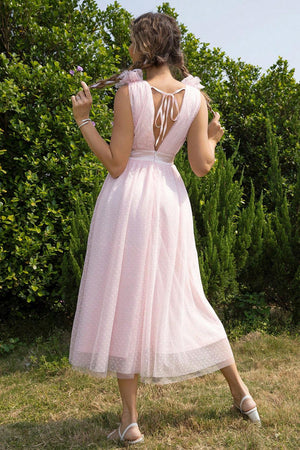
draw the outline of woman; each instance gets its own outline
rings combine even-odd
[[[220,369],[229,385],[235,406],[253,422],[261,423],[255,403],[239,374],[224,327],[203,292],[194,235],[192,210],[184,183],[173,161],[186,139],[191,170],[199,177],[206,176],[215,161],[215,147],[224,133],[217,113],[208,125],[209,96],[199,90],[203,88],[198,77],[192,77],[185,68],[180,43],[180,31],[175,20],[167,15],[159,13],[145,13],[131,23],[131,44],[129,50],[133,62],[129,69],[91,86],[100,88],[117,83],[114,107],[114,122],[110,144],[106,143],[92,125],[89,116],[92,100],[88,86],[82,81],[83,90],[72,98],[74,117],[88,145],[109,172],[98,197],[91,223],[85,260],[72,332],[69,360],[73,367],[99,377],[110,375],[117,376],[123,408],[120,426],[108,435],[108,439],[119,439],[133,445],[144,440],[137,423],[138,415],[136,404],[138,375],[144,383],[166,384],[199,376]],[[185,78],[179,82],[171,75],[170,66],[178,67]],[[147,74],[144,81],[142,69]]]

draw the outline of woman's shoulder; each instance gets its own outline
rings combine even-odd
[[[143,78],[143,71],[140,69],[134,69],[132,70],[126,70],[122,72],[121,73],[118,78],[118,82],[115,85],[116,88],[133,83],[144,81]],[[183,85],[187,86],[187,85],[197,89],[200,90],[204,88],[199,77],[189,74],[189,75],[181,80],[177,85],[178,88]]]
[[[193,76],[189,74],[189,75],[180,81],[175,79],[175,78],[171,81],[173,82],[164,83],[162,86],[159,82],[159,78],[156,78],[155,81],[156,86],[155,86],[147,80],[143,80],[147,83],[152,87],[156,89],[160,90],[163,92],[173,92],[179,89],[184,88],[187,86],[189,86],[199,91],[205,87],[200,83],[201,80],[197,77]]]

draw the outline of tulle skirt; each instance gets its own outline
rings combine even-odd
[[[193,225],[193,217],[189,198],[181,176],[173,163],[148,161],[130,158],[122,175],[115,179],[108,174],[97,199],[90,227],[87,248],[70,342],[69,362],[76,369],[97,377],[116,376],[120,378],[132,378],[139,373],[141,382],[148,383],[165,384],[200,376],[227,366],[234,362],[233,354],[223,325],[204,294],[199,268]]]

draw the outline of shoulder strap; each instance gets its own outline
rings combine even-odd
[[[121,86],[125,84],[127,84],[143,80],[143,73],[141,69],[134,69],[129,71],[127,70],[123,71],[119,76],[119,80],[115,85],[115,87],[119,88]]]

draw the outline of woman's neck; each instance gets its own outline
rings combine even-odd
[[[146,75],[147,81],[149,81],[153,80],[158,77],[161,79],[167,80],[169,79],[173,79],[173,77],[170,71],[169,65],[168,64],[164,64],[158,67],[154,66],[150,67],[151,68],[146,69]]]

